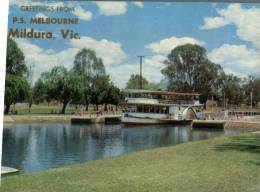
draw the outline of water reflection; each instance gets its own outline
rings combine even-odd
[[[121,128],[121,125],[105,125],[101,124],[95,125],[72,125],[68,123],[31,123],[29,124],[16,124],[9,126],[4,129],[3,150],[3,165],[13,167],[25,172],[37,171],[54,167],[58,167],[70,164],[88,161],[105,157],[114,156],[136,151],[152,148],[173,145],[187,141],[198,140],[220,135],[225,133],[223,131],[201,130],[192,131],[188,126],[157,126],[133,127]],[[236,134],[240,131],[232,130],[227,134]]]

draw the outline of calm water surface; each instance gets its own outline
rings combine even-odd
[[[133,127],[121,128],[121,125],[72,125],[69,123],[59,123],[37,123],[5,125],[3,143],[3,165],[13,167],[25,172],[31,172],[83,162],[91,160],[100,159],[106,157],[115,156],[137,151],[159,147],[169,146],[188,141],[199,140],[222,135],[234,135],[239,134],[239,130],[220,131],[206,130],[195,130],[191,131],[188,126],[167,126],[163,125],[157,126],[154,125],[150,126]]]

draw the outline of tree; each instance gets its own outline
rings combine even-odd
[[[115,84],[111,83],[110,83],[109,87],[105,100],[106,100],[106,104],[108,104],[115,105],[116,107],[116,111],[117,109],[117,108],[120,103],[123,100],[124,96],[123,98],[123,94],[120,90],[120,89],[113,85]]]
[[[86,108],[86,110],[88,110],[88,106],[91,100],[99,101],[96,99],[98,98],[93,99],[92,100],[90,95],[94,95],[91,93],[93,84],[97,83],[95,82],[96,78],[106,76],[105,69],[102,59],[97,57],[95,51],[88,49],[84,48],[76,54],[74,62],[73,70],[79,75],[83,76],[84,92],[84,97]]]
[[[150,82],[149,81],[148,88],[150,90],[162,90],[163,88],[163,87],[161,83],[160,81],[160,83]]]
[[[38,79],[35,84],[32,91],[33,99],[34,100],[36,104],[38,104],[45,101],[47,96],[47,88],[42,79]]]
[[[228,101],[229,104],[233,104],[237,105],[241,103],[243,100],[243,93],[242,88],[240,84],[241,83],[241,79],[233,75],[226,75],[225,79],[224,80],[223,89],[222,87],[222,92],[225,93],[225,96]]]
[[[98,105],[101,105],[106,104],[106,99],[108,96],[108,92],[110,83],[109,80],[109,76],[96,76],[93,80],[95,83],[92,84],[91,89],[91,103],[95,104],[96,105],[96,109],[98,109]]]
[[[22,77],[10,74],[6,74],[5,89],[5,98],[4,102],[5,104],[5,108],[4,113],[7,114],[9,113],[10,107],[11,105],[16,103],[22,101],[28,97],[29,91],[29,85],[26,79]]]
[[[253,100],[255,103],[260,102],[260,91],[259,93],[260,87],[260,78],[257,78],[253,80],[252,85],[253,96]]]
[[[222,85],[223,87],[223,74],[224,74],[223,70],[221,66],[214,63],[208,60],[206,60],[205,63],[201,64],[199,68],[199,72],[195,80],[197,82],[193,85],[195,86],[194,88],[195,92],[201,93],[200,100],[203,103],[205,103],[207,99],[211,96],[214,96],[215,100],[219,100],[220,99],[219,90],[220,92]]]
[[[47,96],[60,102],[63,104],[61,112],[63,114],[65,114],[66,108],[69,102],[82,98],[84,87],[82,79],[82,76],[76,74],[72,71],[68,71],[65,67],[61,66],[56,66],[48,73],[43,73],[42,76],[43,81],[47,90]]]
[[[176,47],[172,50],[167,59],[164,63],[165,67],[162,69],[162,73],[166,78],[168,82],[168,89],[172,91],[181,92],[196,92],[201,93],[201,101],[205,102],[209,96],[214,94],[219,88],[221,81],[218,77],[223,71],[220,65],[215,64],[208,59],[206,55],[206,50],[204,47],[197,45],[187,44]]]
[[[127,89],[139,89],[140,87],[140,75],[136,74],[132,74],[130,78],[127,83],[126,88]],[[142,85],[143,89],[148,89],[149,84],[147,80],[143,77],[142,78]]]
[[[201,65],[207,61],[205,48],[202,47],[198,45],[186,44],[187,45],[182,45],[177,47],[171,51],[172,52],[168,55],[168,59],[164,62],[165,66],[163,70],[162,71],[163,75],[165,75],[169,82],[169,89],[176,91],[194,91],[197,78]]]
[[[27,71],[27,68],[25,64],[25,60],[24,55],[22,51],[18,46],[14,40],[10,38],[8,38],[7,43],[7,47],[6,66],[6,70],[5,91],[5,114],[8,114],[11,105],[14,104],[19,101],[20,102],[26,99],[30,100],[29,99],[29,85],[27,81],[24,77]]]
[[[256,103],[260,102],[260,91],[259,93],[260,87],[260,78],[251,76],[249,76],[246,80],[246,82],[243,87],[244,91],[244,100],[249,104],[251,101],[251,91],[253,94],[253,104],[258,104]]]
[[[7,49],[6,66],[6,74],[10,74],[15,75],[22,77],[27,72],[27,68],[25,64],[25,59],[24,55],[22,51],[14,40],[10,38],[8,38],[7,43]]]

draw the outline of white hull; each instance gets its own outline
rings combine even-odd
[[[126,116],[125,112],[122,116],[121,121],[124,124],[129,124],[142,125],[159,124],[165,124],[168,122],[164,120],[166,120],[168,116],[167,114],[159,114],[141,113],[128,113]]]

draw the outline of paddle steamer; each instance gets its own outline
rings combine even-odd
[[[199,99],[199,93],[180,93],[164,91],[155,91],[135,89],[125,90],[126,97],[123,106],[123,112],[121,120],[123,124],[163,124],[183,121],[187,121],[195,119],[199,119],[202,115],[203,104],[200,104]]]

